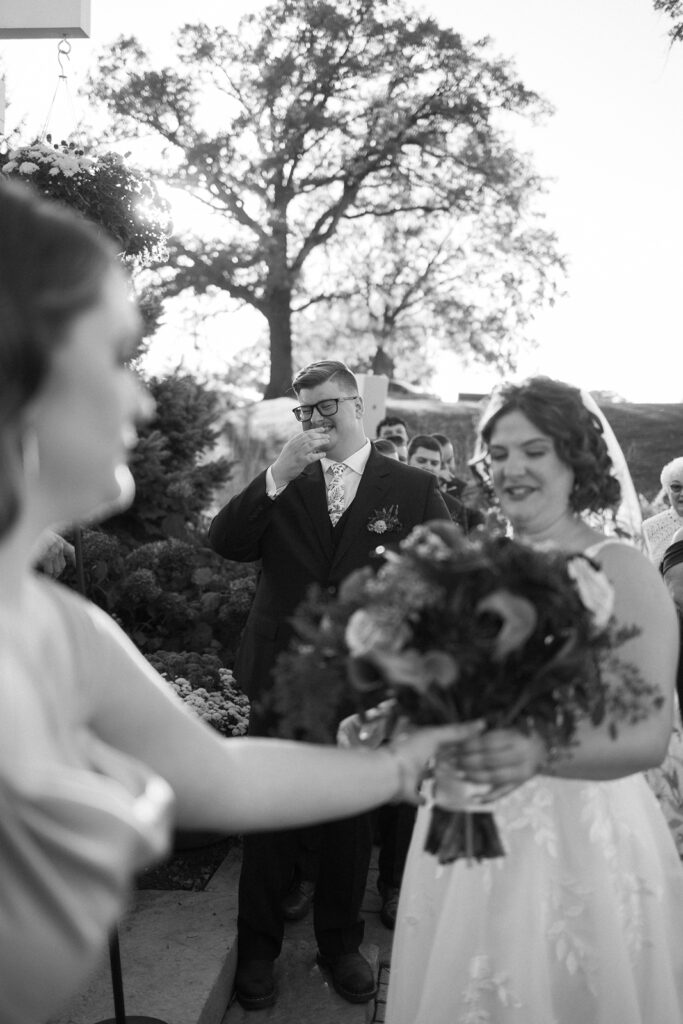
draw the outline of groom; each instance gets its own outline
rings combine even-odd
[[[214,549],[229,560],[261,562],[257,589],[235,664],[235,678],[254,703],[272,687],[271,671],[279,653],[287,648],[292,637],[291,617],[312,583],[334,590],[349,573],[368,564],[377,545],[393,547],[416,525],[431,519],[449,519],[434,477],[375,452],[363,429],[363,403],[355,377],[341,361],[325,360],[311,364],[296,375],[292,386],[300,404],[293,411],[303,430],[289,439],[275,461],[219,512],[211,524],[209,539]],[[320,866],[315,888],[314,923],[320,963],[329,969],[334,988],[349,1002],[367,1003],[377,991],[372,968],[358,950],[364,933],[360,913],[372,846],[371,817],[365,816],[320,825]],[[297,847],[297,833],[281,832],[246,836],[239,890],[237,997],[244,1009],[257,1010],[275,1004],[274,963],[281,950],[284,928],[282,901],[292,877]],[[268,723],[253,709],[249,732],[257,735],[268,731]]]

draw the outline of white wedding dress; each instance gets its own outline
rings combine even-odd
[[[462,860],[443,866],[423,848],[431,810],[430,801],[419,809],[402,883],[392,954],[386,1024],[683,1024],[683,869],[670,828],[643,773],[615,780],[589,781],[536,776],[495,804],[495,818],[507,855],[479,863]]]
[[[674,842],[657,802],[642,774],[613,781],[593,782],[536,777],[496,804],[495,816],[507,855],[471,865],[462,859],[444,867],[423,849],[430,810],[428,804],[419,810],[402,885],[391,964],[386,1024],[680,1024],[683,1020],[683,871]]]

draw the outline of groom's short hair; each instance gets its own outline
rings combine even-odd
[[[305,388],[313,388],[332,380],[337,381],[343,393],[358,394],[358,384],[354,375],[343,362],[334,360],[321,360],[310,364],[297,373],[292,382],[292,390],[298,395],[299,391]]]

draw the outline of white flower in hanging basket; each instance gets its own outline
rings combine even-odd
[[[72,143],[63,150],[48,143],[35,142],[29,146],[13,149],[8,153],[6,162],[2,164],[2,171],[8,175],[16,171],[25,175],[46,170],[51,177],[60,174],[70,178],[79,173],[91,173],[95,165],[95,161]]]
[[[36,141],[30,145],[15,148],[0,157],[0,171],[8,176],[20,176],[31,181],[41,194],[68,204],[104,228],[121,249],[121,255],[138,264],[146,264],[162,261],[166,253],[166,242],[171,230],[168,203],[160,196],[153,180],[141,170],[128,165],[119,154],[108,152],[92,156],[73,142],[53,145],[49,135],[46,142]]]

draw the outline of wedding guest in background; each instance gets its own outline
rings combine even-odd
[[[455,506],[456,516],[451,515],[467,534],[476,527],[483,525],[486,521],[486,514],[480,506],[479,496],[473,483],[462,479],[455,475],[455,457],[453,444],[446,435],[439,433],[430,435],[436,440],[440,447],[442,459],[442,468],[440,482],[441,491],[443,495],[456,499],[460,506]]]
[[[456,471],[454,447],[452,441],[444,434],[434,432],[431,436],[436,440],[440,448],[442,463],[441,476],[442,490],[458,499],[462,500],[464,490],[467,482],[457,477]]]
[[[650,557],[655,565],[659,566],[665,550],[671,542],[674,533],[683,526],[683,456],[675,458],[663,466],[659,477],[668,499],[670,507],[644,521],[643,532]]]
[[[477,510],[469,510],[462,501],[442,488],[442,464],[441,447],[438,441],[431,435],[419,434],[413,436],[408,446],[408,464],[421,469],[435,476],[439,482],[440,491],[449,513],[450,519],[467,532],[484,520]]]
[[[386,1024],[449,1024],[458,1019],[569,1024],[585,1021],[640,1023],[683,1020],[683,947],[679,938],[683,911],[683,870],[663,815],[642,773],[662,761],[670,738],[679,632],[672,603],[658,572],[632,544],[609,538],[589,525],[583,516],[616,508],[622,494],[599,417],[584,405],[580,391],[561,382],[539,377],[495,391],[480,425],[483,465],[515,536],[535,546],[553,545],[571,554],[586,554],[602,568],[614,588],[614,616],[632,635],[619,648],[613,683],[622,685],[621,671],[658,689],[663,702],[636,721],[621,721],[616,741],[605,724],[580,723],[575,746],[552,753],[534,730],[492,729],[464,743],[442,767],[451,765],[457,779],[490,787],[485,803],[494,813],[506,854],[493,860],[438,865],[424,849],[430,807],[420,807],[404,875],[394,938]]]
[[[278,727],[266,708],[277,654],[287,649],[293,636],[292,615],[313,583],[334,590],[352,571],[371,563],[376,545],[397,545],[416,525],[432,518],[449,518],[434,478],[375,452],[363,429],[363,402],[354,376],[342,362],[322,359],[297,373],[292,386],[300,404],[293,411],[302,428],[285,443],[276,460],[220,511],[210,526],[209,541],[218,554],[236,561],[260,561],[258,585],[235,663],[235,679],[252,700],[250,734],[265,735]],[[360,916],[372,845],[371,816],[367,814],[323,826],[320,830],[320,851],[314,898],[314,927],[321,964],[330,969],[334,989],[350,1002],[367,1002],[375,995],[376,985],[373,969],[360,952],[364,924]],[[299,838],[294,831],[246,836],[239,890],[237,996],[243,1008],[258,1009],[273,1005],[276,998],[274,965],[281,951],[284,929],[282,901],[292,879]],[[380,535],[372,526],[381,520],[385,528]]]
[[[647,780],[659,802],[675,842],[679,855],[683,860],[683,727],[681,723],[681,708],[683,704],[683,660],[679,654],[676,681],[677,698],[671,737],[665,758],[660,765],[650,769],[645,773]],[[677,610],[680,641],[683,647],[683,527],[673,534],[671,542],[664,552],[659,568]]]
[[[377,425],[376,432],[376,438],[387,438],[396,446],[398,453],[399,461],[407,463],[407,449],[409,437],[409,432],[406,423],[402,418],[393,415],[389,415],[380,420]]]
[[[60,535],[49,529],[40,539],[35,556],[35,567],[48,575],[56,578],[63,572],[67,564],[75,565],[75,551],[73,546]]]
[[[399,461],[405,464],[407,463],[407,443],[402,434],[388,434],[384,439],[393,444],[396,449],[398,460]]]
[[[665,551],[664,556],[660,564],[660,570],[678,610],[679,614],[683,615],[683,525],[672,536],[670,544]]]
[[[379,453],[387,457],[400,461],[396,444],[387,438],[379,438],[372,441],[373,448]]]
[[[670,544],[665,551],[660,567],[661,573],[677,609],[679,628],[682,632],[681,638],[682,642],[681,646],[683,651],[683,526],[673,536]],[[677,685],[679,708],[683,708],[683,655],[679,660],[677,676]]]
[[[421,469],[434,475],[440,483],[441,479],[442,465],[441,449],[439,443],[429,434],[417,434],[412,437],[408,445],[408,464]]]
[[[126,908],[135,874],[168,851],[172,827],[227,832],[288,827],[352,815],[394,799],[415,800],[414,787],[448,730],[425,730],[400,739],[375,755],[273,740],[226,739],[191,712],[103,610],[33,568],[37,547],[47,532],[110,515],[131,502],[135,488],[126,460],[135,439],[135,423],[151,415],[152,403],[126,364],[138,344],[142,324],[116,251],[99,229],[56,203],[40,200],[26,186],[2,184],[0,188],[0,787],[0,1021],[4,1024],[37,1024],[58,1014],[101,960],[111,929]]]

